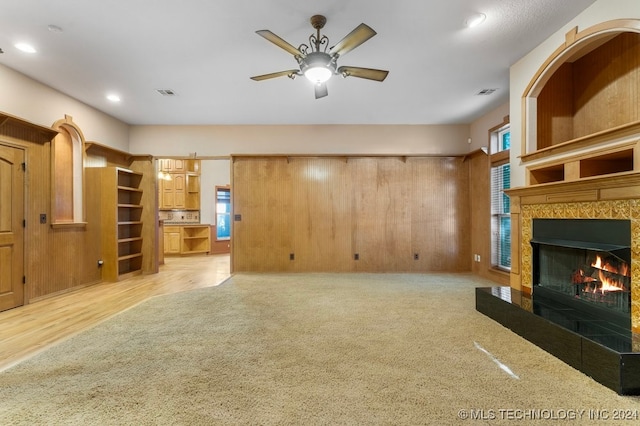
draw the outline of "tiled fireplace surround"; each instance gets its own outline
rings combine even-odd
[[[513,212],[512,222],[519,221],[517,227],[520,231],[518,247],[520,263],[519,268],[512,272],[511,285],[526,294],[532,294],[532,248],[531,244],[533,219],[539,218],[560,219],[630,219],[631,226],[631,328],[634,333],[640,333],[640,198],[610,198],[636,195],[640,189],[640,178],[631,175],[624,177],[595,179],[589,183],[590,189],[584,189],[585,182],[553,184],[544,189],[544,195],[538,195],[542,188],[523,188],[510,194]]]

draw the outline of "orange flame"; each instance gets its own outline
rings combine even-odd
[[[607,277],[601,269],[599,272],[599,279],[602,284],[599,290],[603,294],[610,291],[623,291],[625,286],[617,280],[613,278]]]
[[[619,279],[611,277],[604,272],[607,272],[621,276],[630,276],[629,265],[624,262],[620,264],[619,268],[606,261],[604,261],[600,255],[596,255],[596,261],[592,263],[591,266],[598,269],[598,278],[602,285],[598,288],[588,289],[595,293],[597,292],[604,294],[607,292],[624,291],[625,289],[624,283]]]

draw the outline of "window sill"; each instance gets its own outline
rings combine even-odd
[[[491,272],[499,275],[510,276],[510,270],[506,270],[495,266],[493,266],[488,270]]]
[[[86,222],[56,222],[51,224],[51,227],[55,229],[79,228],[86,228],[87,224]]]

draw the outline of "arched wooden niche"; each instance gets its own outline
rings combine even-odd
[[[565,42],[547,59],[536,73],[523,94],[523,111],[522,160],[525,162],[555,154],[593,146],[614,139],[640,133],[640,106],[638,100],[640,96],[640,20],[626,19],[608,21],[578,32],[577,27],[567,33]]]
[[[81,130],[73,121],[72,117],[65,115],[64,119],[59,120],[54,123],[52,128],[58,131],[58,135],[52,140],[51,151],[51,189],[52,201],[51,210],[53,226],[85,225],[84,204],[84,147],[85,139]]]

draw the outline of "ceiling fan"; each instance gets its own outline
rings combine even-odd
[[[294,79],[298,76],[303,75],[315,85],[315,99],[321,98],[328,95],[326,83],[333,75],[350,76],[383,82],[389,71],[376,69],[347,66],[337,66],[337,59],[357,47],[375,35],[377,33],[363,22],[334,46],[328,48],[329,40],[325,34],[321,36],[320,31],[326,23],[326,18],[321,15],[313,15],[310,20],[312,27],[316,30],[316,34],[311,34],[309,38],[309,45],[303,43],[297,48],[269,30],[260,30],[256,33],[293,55],[298,64],[299,68],[251,77],[254,82],[284,76]]]

